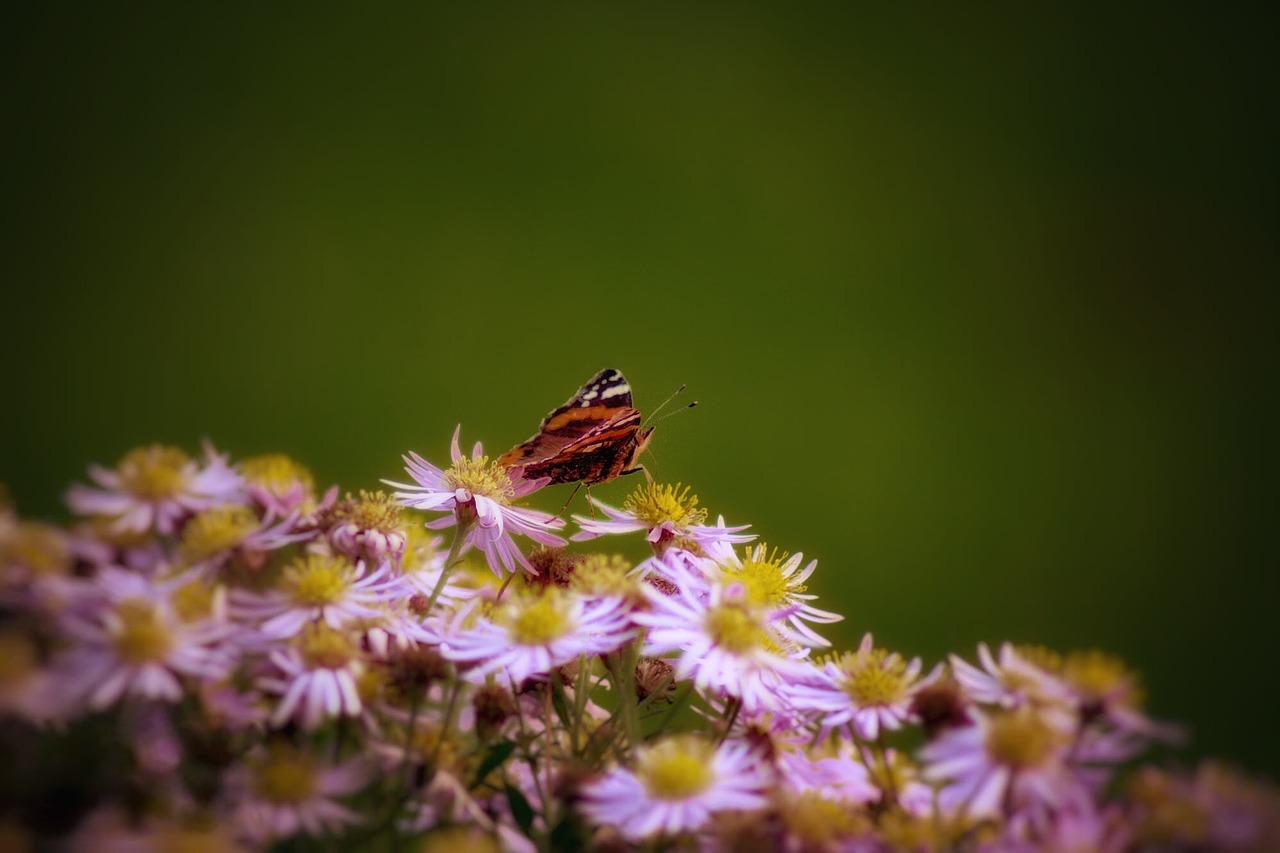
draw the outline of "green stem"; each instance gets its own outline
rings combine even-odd
[[[424,613],[429,614],[438,600],[453,568],[460,563],[459,555],[465,542],[465,535],[471,525],[459,523],[456,527],[449,553],[446,557],[440,576],[430,596]]]

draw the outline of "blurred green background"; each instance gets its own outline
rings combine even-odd
[[[131,445],[158,440],[195,447],[205,435],[238,455],[283,449],[311,465],[320,480],[356,489],[399,474],[402,450],[442,458],[454,424],[499,451],[532,433],[540,417],[602,366],[625,370],[645,411],[683,382],[703,405],[659,427],[649,465],[659,479],[692,482],[704,503],[777,545],[821,560],[811,588],[849,619],[831,634],[845,644],[871,629],[883,643],[930,658],[1002,639],[1115,649],[1146,673],[1153,712],[1194,726],[1194,748],[1280,772],[1274,663],[1280,637],[1274,416],[1277,235],[1275,20],[1222,10],[1049,8],[1013,2],[937,10],[807,5],[505,7],[327,12],[311,6],[7,7],[0,22],[0,256],[8,401],[0,421],[0,473],[26,515],[58,514],[61,491],[93,460],[114,463]],[[619,501],[635,481],[600,487],[598,497]]]

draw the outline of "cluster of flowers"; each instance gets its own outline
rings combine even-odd
[[[855,650],[834,654],[816,628],[841,618],[814,606],[804,584],[817,565],[756,543],[745,527],[711,522],[688,488],[644,484],[618,509],[593,500],[570,534],[563,519],[523,505],[546,482],[519,480],[476,448],[464,456],[455,433],[449,468],[407,456],[408,484],[391,483],[394,493],[319,494],[308,471],[282,455],[231,461],[206,447],[199,458],[163,445],[136,449],[67,494],[78,522],[62,528],[0,512],[0,751],[11,756],[0,798],[0,847],[63,839],[74,850],[258,849],[276,844],[368,849],[497,850],[683,848],[819,851],[1280,849],[1276,790],[1210,763],[1186,774],[1131,761],[1150,743],[1177,739],[1177,731],[1142,714],[1135,675],[1109,654],[1004,646],[926,668],[865,638]],[[645,535],[649,554],[638,566],[599,546],[608,536]]]

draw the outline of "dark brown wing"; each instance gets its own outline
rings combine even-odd
[[[586,437],[626,411],[633,411],[630,387],[622,373],[613,369],[605,369],[598,373],[564,404],[551,412],[543,419],[538,433],[501,456],[499,462],[508,467],[522,467],[554,457],[574,442]]]
[[[553,483],[584,481],[589,485],[605,482],[621,475],[633,463],[641,438],[641,414],[632,407],[620,411],[585,434],[567,444],[552,455],[520,466],[522,475],[529,479],[547,478]]]

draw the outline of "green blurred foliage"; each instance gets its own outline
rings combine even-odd
[[[771,4],[321,10],[312,6],[12,6],[0,22],[0,273],[8,303],[0,351],[8,370],[0,470],[25,514],[58,514],[61,491],[92,461],[113,462],[130,446],[159,439],[193,448],[205,435],[238,455],[281,449],[312,465],[320,480],[358,489],[400,474],[399,453],[412,448],[440,460],[455,424],[498,451],[529,435],[542,415],[603,365],[624,369],[646,411],[683,381],[703,405],[659,427],[649,465],[657,478],[693,483],[707,506],[821,562],[811,588],[849,619],[830,633],[846,645],[870,629],[886,644],[931,658],[1002,638],[1114,649],[1146,672],[1154,713],[1191,722],[1196,746],[1262,769],[1280,770],[1280,739],[1271,736],[1280,570],[1274,525],[1276,198],[1275,21],[1260,14],[1172,6],[1084,9],[1001,3],[943,9]],[[634,483],[612,483],[596,495],[618,501]]]

